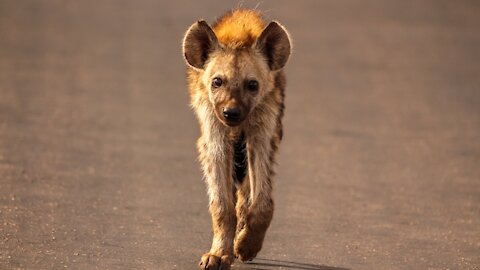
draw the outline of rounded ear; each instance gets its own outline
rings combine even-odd
[[[271,70],[274,71],[283,68],[288,60],[291,52],[291,45],[289,36],[285,28],[278,23],[273,20],[262,32],[256,42],[255,47],[263,53],[266,59]]]
[[[202,20],[195,23],[188,29],[185,35],[183,42],[183,51],[186,62],[191,66],[195,68],[202,69],[204,68],[204,65],[210,53],[215,50],[219,46],[217,38],[214,32],[206,22]]]

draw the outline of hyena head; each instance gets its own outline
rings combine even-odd
[[[250,113],[274,87],[274,78],[275,72],[283,68],[289,57],[291,48],[289,37],[285,29],[276,22],[272,22],[261,31],[257,37],[250,35],[226,42],[222,42],[222,37],[218,38],[214,31],[205,21],[199,21],[190,27],[185,36],[183,44],[184,56],[189,66],[198,72],[201,85],[208,93],[209,100],[214,109],[215,114],[222,123],[228,126],[238,126],[247,119]]]

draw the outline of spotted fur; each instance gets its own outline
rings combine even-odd
[[[272,182],[275,155],[282,137],[282,121],[284,106],[285,75],[282,69],[289,58],[291,45],[287,30],[277,22],[266,23],[257,10],[238,9],[228,12],[217,20],[211,28],[205,21],[199,21],[191,26],[185,35],[183,46],[185,59],[188,65],[187,75],[192,107],[199,121],[201,133],[198,143],[199,156],[208,189],[209,202],[214,234],[210,251],[202,256],[200,264],[202,269],[229,269],[235,257],[244,261],[253,259],[261,249],[264,237],[273,215]],[[225,114],[226,108],[238,108],[240,121],[233,122]],[[248,88],[250,81],[257,81],[259,88],[255,89]],[[211,84],[214,78],[221,81],[220,86]]]

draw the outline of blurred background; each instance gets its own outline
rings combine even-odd
[[[0,269],[195,269],[200,256],[210,248],[211,228],[205,187],[196,158],[195,140],[198,136],[198,125],[189,105],[181,47],[182,35],[192,23],[202,18],[211,23],[226,10],[240,6],[262,9],[266,18],[280,21],[289,30],[294,42],[294,52],[286,68],[288,82],[286,96],[285,137],[280,149],[275,184],[276,213],[259,258],[249,265],[237,264],[233,269],[480,269],[480,3],[475,1],[147,1],[0,0]]]

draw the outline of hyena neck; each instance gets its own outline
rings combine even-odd
[[[233,157],[233,177],[236,183],[242,183],[246,175],[248,160],[246,148],[246,143],[245,134],[246,133],[242,132],[241,133],[236,139],[233,144],[233,148],[234,152]]]

